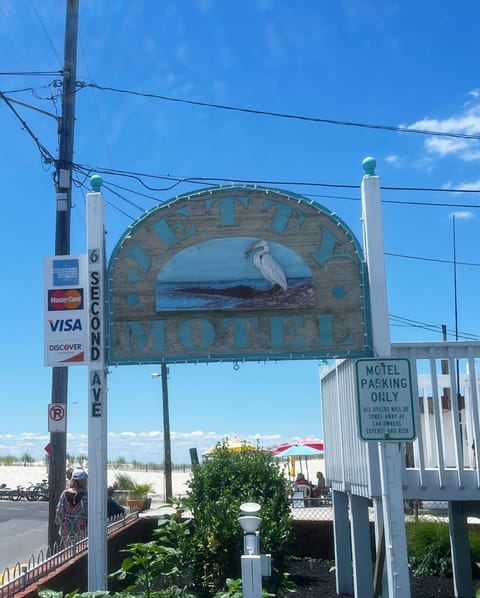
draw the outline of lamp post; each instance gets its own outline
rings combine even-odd
[[[242,515],[237,519],[244,533],[244,551],[241,557],[242,586],[243,598],[261,598],[262,594],[262,576],[271,576],[271,555],[264,555],[260,554],[260,537],[259,528],[262,520],[259,516],[261,508],[258,503],[248,502],[240,505],[240,510]]]
[[[155,373],[151,373],[152,379],[157,379],[161,377],[162,381],[162,393],[163,415],[164,452],[165,493],[165,500],[167,501],[172,498],[172,471],[171,448],[169,412],[168,395],[168,385],[167,381],[168,369],[166,363],[161,363],[161,374]]]

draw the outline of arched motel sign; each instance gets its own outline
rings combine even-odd
[[[204,190],[176,198],[149,211],[125,232],[112,253],[108,270],[108,303],[107,362],[113,365],[170,362],[194,362],[365,357],[372,356],[366,271],[361,249],[352,233],[340,219],[319,205],[286,191],[243,186]]]
[[[47,258],[45,264],[45,365],[88,365],[89,395],[89,438],[88,587],[90,591],[107,588],[106,505],[105,501],[107,440],[107,365],[190,362],[371,357],[372,351],[367,268],[355,237],[340,219],[317,204],[286,191],[246,187],[210,189],[179,197],[150,211],[125,232],[112,253],[104,285],[105,263],[103,202],[100,176],[92,178],[93,193],[87,194],[87,255]]]

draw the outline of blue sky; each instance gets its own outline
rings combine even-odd
[[[480,191],[479,140],[400,132],[381,127],[406,127],[446,133],[480,135],[480,81],[478,71],[480,6],[473,0],[465,0],[459,10],[432,0],[414,4],[397,1],[288,2],[281,0],[114,1],[80,0],[77,80],[87,84],[78,90],[76,101],[75,156],[76,170],[72,212],[71,253],[85,252],[85,198],[89,173],[106,169],[125,172],[125,176],[104,173],[108,253],[129,225],[158,203],[213,182],[251,181],[300,193],[335,212],[361,241],[360,187],[363,157],[374,155],[381,176],[389,308],[392,341],[441,340],[441,324],[446,324],[450,339],[455,335],[455,310],[452,217],[455,213],[458,322],[460,338],[478,339],[479,198],[476,192],[446,192],[450,189]],[[52,165],[42,161],[38,143],[56,158],[58,145],[55,119],[14,103],[18,116],[0,99],[3,228],[1,238],[3,290],[0,296],[2,404],[0,454],[31,454],[39,458],[48,439],[47,411],[51,390],[51,371],[43,366],[43,257],[54,253],[55,207]],[[237,372],[231,364],[171,365],[169,387],[173,458],[188,463],[190,446],[202,452],[224,436],[258,439],[267,447],[291,438],[322,437],[318,362],[242,364]],[[0,0],[0,90],[8,97],[53,114],[61,112],[57,73],[63,66],[64,0]],[[113,368],[109,380],[109,456],[162,461],[161,383],[151,378],[152,366]],[[70,368],[68,419],[68,452],[87,453],[87,404],[86,367]],[[327,123],[194,105],[164,97],[337,122]]]

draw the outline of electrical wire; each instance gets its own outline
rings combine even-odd
[[[443,333],[443,329],[441,325],[427,323],[404,317],[395,315],[393,314],[389,314],[389,318],[394,324],[409,327],[419,328],[441,333]],[[465,340],[475,340],[480,339],[480,335],[464,332],[457,333]],[[454,334],[454,330],[447,330],[450,334]]]
[[[329,183],[306,181],[288,181],[251,179],[228,177],[205,177],[191,176],[185,177],[170,175],[161,175],[150,173],[114,169],[76,163],[75,167],[86,171],[121,176],[134,179],[150,191],[168,191],[182,183],[209,184],[217,186],[222,183],[226,184],[263,185],[310,187],[360,189],[360,184]],[[382,186],[382,191],[429,192],[454,193],[471,193],[476,194],[480,193],[480,189],[458,189]],[[464,207],[479,208],[480,205],[449,204],[387,200],[382,200],[382,203],[402,203],[414,205],[425,205],[455,207]],[[155,179],[176,181],[173,185],[166,187],[153,187],[144,182],[141,177]],[[358,198],[344,198],[353,200]]]
[[[446,132],[408,127],[383,125],[314,117],[255,109],[246,108],[235,106],[198,101],[188,99],[171,97],[158,94],[105,86],[101,86],[93,82],[85,85],[89,87],[93,87],[102,91],[107,91],[166,101],[217,109],[286,119],[290,119],[323,124],[327,124],[388,131],[404,133],[408,133],[451,138],[462,139],[480,140],[480,135],[475,134]]]
[[[97,118],[100,125],[100,129],[102,136],[103,143],[108,162],[112,168],[112,161],[111,156],[107,142],[105,130],[105,126],[97,99],[97,95],[94,89],[92,89],[91,92]],[[78,35],[81,51],[87,74],[90,77],[89,65],[87,59],[82,37],[81,33],[79,30]],[[81,85],[83,86],[83,81]]]
[[[114,195],[119,198],[126,203],[131,206],[143,213],[146,211],[143,207],[128,199],[123,195],[113,189],[112,189],[110,185],[104,181],[102,185],[102,188],[106,188],[108,190]]]
[[[35,135],[26,122],[18,113],[12,105],[8,98],[0,91],[0,99],[3,99],[4,101],[20,122],[22,126],[33,140],[37,146],[40,152],[45,163],[52,164],[56,162],[55,158],[52,155],[39,140]]]
[[[58,61],[60,66],[62,67],[62,63],[60,58],[56,50],[45,26],[37,10],[33,0],[30,0],[31,5],[34,11],[43,31]]]
[[[133,221],[137,219],[120,208],[115,204],[111,202],[106,198],[104,198],[106,205],[110,206],[111,208],[125,216],[129,219]],[[85,183],[80,183],[80,187],[83,189],[87,190],[87,192],[91,191]]]
[[[421,257],[417,256],[406,255],[394,253],[385,252],[385,255],[407,259],[417,260],[442,263],[462,265],[467,266],[480,267],[480,263],[464,262],[442,259]]]
[[[63,71],[20,71],[4,72],[0,72],[0,76],[48,76],[61,75]]]

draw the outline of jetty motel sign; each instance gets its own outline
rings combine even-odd
[[[45,365],[88,365],[89,393],[89,444],[88,589],[106,589],[106,505],[105,501],[107,440],[107,366],[112,365],[157,363],[372,357],[367,268],[355,237],[339,218],[313,202],[285,191],[246,187],[218,188],[181,196],[146,213],[123,234],[105,268],[103,201],[99,180],[92,176],[94,192],[87,194],[87,255],[82,258],[56,257],[45,260]]]
[[[148,212],[126,231],[112,253],[107,274],[109,325],[107,336],[107,360],[110,365],[157,363],[333,358],[371,356],[370,325],[368,307],[368,286],[362,251],[352,233],[338,217],[307,199],[284,191],[243,186],[204,190],[179,197]]]

